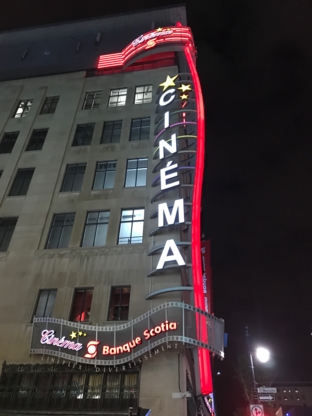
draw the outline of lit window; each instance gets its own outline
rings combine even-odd
[[[13,196],[26,195],[32,178],[34,172],[34,168],[30,168],[28,169],[19,169],[14,180],[12,187],[10,191],[9,196]]]
[[[38,297],[34,314],[34,317],[51,317],[53,312],[53,309],[55,301],[57,290],[40,290],[39,293]]]
[[[152,85],[148,85],[144,86],[140,86],[136,87],[135,92],[135,99],[134,103],[137,104],[149,103],[152,102]]]
[[[70,164],[72,165],[67,165],[66,170],[61,189],[61,192],[71,192],[80,191],[81,189],[82,184],[86,167],[86,164]]]
[[[130,297],[130,286],[126,286],[122,287],[120,286],[116,286],[111,288],[110,304],[109,308],[108,319],[109,321],[113,320],[115,321],[124,320],[128,320],[129,313]]]
[[[143,237],[144,215],[144,209],[128,209],[126,210],[122,210],[121,217],[119,236],[118,240],[118,244],[133,244],[142,243]]]
[[[83,146],[90,145],[91,143],[92,138],[95,125],[94,123],[89,123],[87,124],[83,124],[77,125],[76,131],[72,146]]]
[[[296,390],[294,391],[297,393],[300,391]]]
[[[50,114],[54,113],[59,100],[59,96],[56,96],[52,97],[48,97],[46,98],[43,106],[41,112],[41,114]]]
[[[30,100],[26,99],[28,100],[21,100],[18,105],[17,109],[14,115],[14,118],[19,118],[26,117],[28,113],[29,112],[33,101],[32,99]]]
[[[112,89],[110,92],[108,107],[113,107],[124,106],[126,105],[127,89],[128,88],[121,88],[119,89]]]
[[[102,91],[95,91],[93,92],[87,92],[86,94],[82,108],[83,110],[97,108],[99,107],[102,95]]]
[[[93,190],[110,189],[114,187],[115,176],[116,172],[116,168],[117,162],[115,161],[107,161],[103,162],[98,162],[96,166],[96,170],[95,175],[93,186]]]
[[[0,252],[4,252],[7,251],[17,222],[17,218],[9,217],[7,218],[0,218]]]
[[[109,121],[104,123],[104,126],[101,140],[101,144],[112,143],[116,143],[120,141],[121,132],[122,126],[122,122],[123,121],[120,120],[116,121]]]
[[[130,136],[130,141],[133,141],[148,140],[150,136],[150,119],[151,118],[148,117],[144,118],[132,119],[131,125]]]
[[[70,317],[69,321],[80,322],[84,322],[89,321],[89,318],[92,300],[93,293],[93,289],[89,288],[87,289],[76,289],[74,295],[73,303]]]
[[[106,241],[107,232],[110,213],[109,211],[102,211],[100,212],[89,212],[87,215],[82,244],[82,247],[103,246],[105,245]]]
[[[64,248],[68,247],[71,235],[73,225],[75,217],[75,213],[71,213],[67,214],[58,214],[54,215],[46,247],[47,249],[60,248]]]
[[[7,153],[11,153],[13,149],[18,136],[19,132],[7,132],[9,133],[4,133],[4,135],[0,144],[0,154]]]
[[[148,159],[146,158],[141,158],[139,159],[129,159],[127,162],[127,169],[126,174],[125,187],[129,187],[146,186],[147,167]]]
[[[48,130],[49,129],[35,129],[33,131],[27,147],[26,150],[27,151],[32,151],[41,150],[43,146]]]

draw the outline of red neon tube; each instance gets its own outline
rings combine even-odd
[[[194,185],[192,217],[192,258],[193,280],[195,307],[205,310],[204,298],[202,282],[201,245],[201,209],[202,189],[204,166],[205,140],[205,119],[203,99],[201,87],[198,75],[192,55],[192,49],[190,45],[185,45],[184,51],[193,80],[196,100],[197,116],[197,152]],[[202,348],[198,348],[198,353],[201,393],[205,395],[213,392],[211,369],[210,354],[208,350]],[[197,335],[203,342],[208,343],[208,336],[206,320],[204,316],[197,314]]]

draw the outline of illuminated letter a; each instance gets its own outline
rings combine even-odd
[[[185,265],[185,263],[179,250],[176,245],[174,240],[173,239],[171,240],[167,240],[165,244],[165,246],[161,255],[158,263],[156,268],[159,269],[163,269],[165,263],[169,261],[175,261],[177,262],[179,266],[181,266]],[[170,249],[171,250],[173,254],[169,256],[169,254]]]

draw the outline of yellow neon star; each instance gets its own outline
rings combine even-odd
[[[185,91],[191,91],[191,85],[186,85],[182,84],[181,87],[177,88],[180,90],[182,90],[183,94]]]
[[[163,87],[163,91],[165,91],[168,87],[173,86],[175,86],[174,80],[179,76],[177,75],[173,77],[167,76],[167,77],[166,81],[158,85]]]
[[[188,99],[188,95],[187,94],[183,94],[179,97],[183,100],[187,100]]]
[[[86,336],[88,334],[84,333],[83,336]]]
[[[77,337],[77,333],[73,331],[72,331],[70,335],[71,338],[73,339]]]
[[[83,334],[82,330],[81,332],[80,330],[78,333],[79,336],[82,336]]]
[[[157,30],[156,28],[156,32],[161,32],[163,30],[160,26]]]

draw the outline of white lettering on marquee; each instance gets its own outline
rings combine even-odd
[[[177,152],[177,138],[175,133],[171,135],[171,144],[164,140],[161,140],[159,143],[159,155],[160,159],[163,159],[165,157],[164,153],[164,149],[166,148],[168,152],[172,154]]]
[[[185,265],[185,263],[181,254],[174,240],[172,239],[166,241],[165,246],[163,250],[158,263],[156,269],[163,269],[164,266],[166,262],[172,261],[176,261],[179,266],[181,266]],[[169,256],[169,254],[170,249],[173,254]]]
[[[167,183],[167,180],[178,176],[178,172],[176,171],[168,174],[167,172],[174,170],[178,168],[178,164],[173,164],[172,166],[173,161],[169,161],[166,166],[166,167],[160,170],[160,182],[161,190],[162,190],[174,187],[180,184],[180,181],[178,181]]]
[[[175,89],[173,88],[171,89],[170,89],[164,93],[162,95],[159,101],[159,105],[163,107],[171,103],[175,98]],[[169,98],[167,98],[167,95],[169,95]]]
[[[174,203],[171,213],[170,212],[167,203],[162,203],[158,205],[158,227],[163,227],[164,225],[164,219],[165,217],[168,225],[173,225],[178,212],[178,223],[184,223],[185,219],[184,212],[184,200],[182,199],[178,199],[180,200],[175,200]]]

